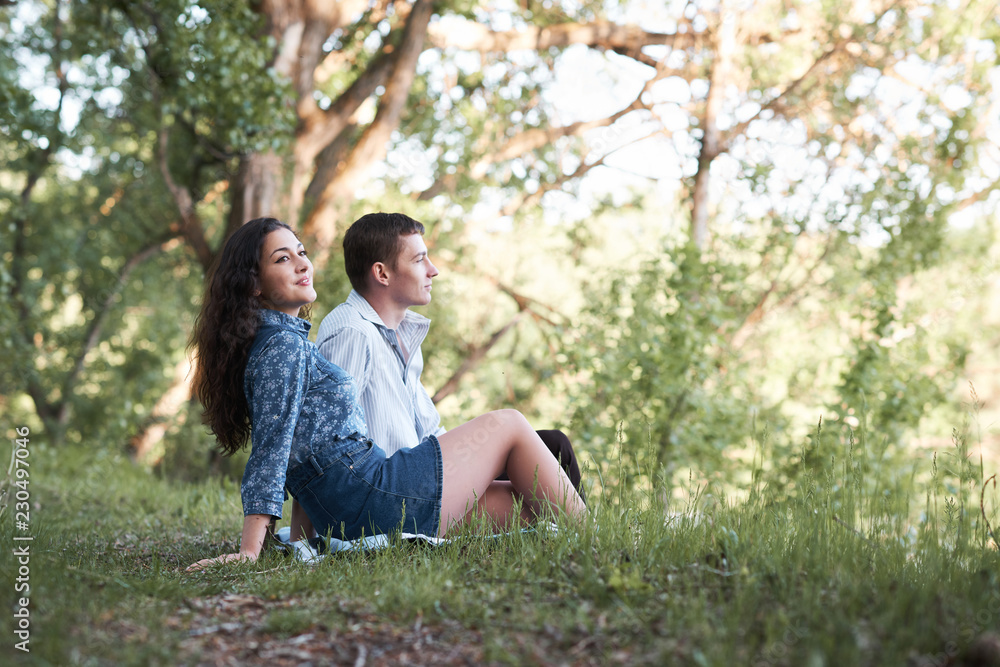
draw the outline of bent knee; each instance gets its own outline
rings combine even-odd
[[[508,425],[515,427],[530,426],[527,420],[519,410],[510,408],[495,411],[489,414],[496,416],[498,420]]]

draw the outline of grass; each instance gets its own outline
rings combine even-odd
[[[199,573],[184,573],[184,567],[199,558],[235,549],[241,523],[238,486],[222,479],[195,484],[164,480],[106,451],[52,450],[33,443],[31,457],[30,654],[15,650],[16,546],[11,505],[0,521],[2,587],[11,603],[0,619],[5,664],[406,664],[466,664],[923,665],[1000,664],[1000,558],[979,509],[984,472],[960,437],[952,451],[934,461],[924,485],[912,475],[896,479],[861,442],[819,467],[802,470],[792,497],[773,494],[759,476],[740,500],[719,499],[694,489],[683,506],[665,508],[656,493],[592,491],[594,523],[553,534],[524,533],[488,540],[475,528],[442,548],[408,545],[382,551],[334,556],[313,567],[270,553],[255,564],[235,564]],[[991,517],[991,487],[983,504]]]

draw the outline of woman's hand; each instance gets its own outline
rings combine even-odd
[[[189,572],[198,571],[210,566],[223,563],[243,560],[252,561],[256,561],[256,556],[251,554],[238,553],[222,554],[214,558],[203,559],[190,565],[185,571]]]
[[[213,565],[240,560],[256,561],[261,551],[266,534],[272,518],[270,515],[256,514],[244,516],[244,522],[239,553],[224,554],[214,558],[204,559],[190,565],[185,571],[197,571]]]

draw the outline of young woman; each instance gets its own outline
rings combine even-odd
[[[280,518],[286,489],[299,503],[317,531],[348,539],[396,530],[441,536],[476,513],[487,517],[503,528],[519,519],[530,521],[550,510],[579,518],[586,508],[556,460],[521,414],[510,409],[492,412],[390,457],[368,438],[352,377],[324,358],[307,338],[310,324],[297,316],[317,298],[312,283],[313,267],[301,243],[288,225],[269,217],[247,222],[227,241],[211,277],[192,341],[197,347],[195,389],[205,408],[205,417],[225,454],[232,455],[251,440],[251,452],[241,484],[244,519],[240,551],[198,561],[188,569],[197,569],[216,562],[258,558],[272,517]],[[521,517],[514,517],[515,500],[522,501]],[[504,470],[511,481],[493,481]]]

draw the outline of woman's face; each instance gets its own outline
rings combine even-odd
[[[271,232],[265,237],[262,247],[260,262],[260,297],[264,306],[296,317],[301,307],[313,302],[317,296],[312,283],[313,267],[302,244],[289,229],[280,228]]]

